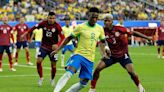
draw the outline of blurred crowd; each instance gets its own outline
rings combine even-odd
[[[140,0],[1,0],[0,3],[0,21],[2,17],[2,16],[7,14],[11,22],[12,21],[17,21],[21,15],[25,16],[27,22],[28,21],[39,21],[45,18],[49,11],[55,11],[57,15],[57,19],[61,20],[62,19],[63,19],[66,14],[70,15],[71,19],[82,20],[86,20],[87,18],[86,16],[88,8],[95,6],[99,8],[101,13],[99,18],[102,19],[107,14],[112,14],[115,20],[119,19],[120,17],[126,20],[153,20],[157,19],[158,15],[158,9],[157,8],[139,1]],[[153,0],[149,0],[147,1],[151,1]],[[159,1],[161,0],[157,0]]]

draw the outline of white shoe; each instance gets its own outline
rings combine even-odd
[[[96,89],[94,89],[90,88],[88,92],[96,92]]]
[[[31,65],[32,67],[33,63],[32,62],[28,62],[27,65]]]
[[[51,79],[50,82],[51,86],[54,86],[55,84],[55,79]]]
[[[17,66],[18,64],[18,62],[16,62],[12,65]]]
[[[0,72],[4,71],[2,70],[4,69],[0,68]]]
[[[12,68],[10,68],[10,71],[16,71],[16,69]]]
[[[38,82],[38,85],[41,86],[42,86],[43,80],[43,78],[40,78]]]
[[[139,84],[138,87],[139,92],[145,92],[145,90],[141,84]]]

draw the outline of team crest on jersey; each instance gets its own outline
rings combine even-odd
[[[45,27],[42,29],[47,30],[47,28]]]
[[[52,32],[55,32],[57,30],[54,28],[52,28]]]
[[[40,25],[36,24],[35,27],[38,27]]]
[[[8,30],[11,28],[7,27],[7,31]]]
[[[115,36],[117,37],[121,35],[120,34],[119,32],[115,32]]]
[[[164,29],[161,29],[161,32],[164,32]]]
[[[107,39],[110,37],[107,35],[104,37]]]

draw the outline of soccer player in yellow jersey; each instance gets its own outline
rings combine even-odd
[[[34,37],[35,41],[35,43],[36,53],[35,55],[36,59],[39,52],[39,49],[40,47],[43,34],[42,33],[42,28],[38,29],[36,29],[34,30],[32,35],[31,38],[32,40]]]
[[[70,17],[67,15],[66,14],[64,19],[65,21],[65,26],[62,27],[63,33],[64,31],[64,36],[67,37],[73,32],[73,28],[74,27],[70,26]],[[63,54],[65,54],[67,50],[71,52],[71,57],[73,54],[74,46],[72,41],[71,41],[65,46],[64,47],[62,50],[61,59],[61,67],[64,67],[64,61],[65,55]]]
[[[92,80],[92,76],[93,64],[95,57],[96,44],[98,39],[101,41],[100,46],[101,51],[103,55],[103,56],[107,56],[104,49],[105,39],[105,37],[103,29],[100,25],[96,23],[98,19],[98,15],[99,11],[97,8],[93,7],[89,9],[88,16],[88,22],[86,22],[82,24],[77,25],[77,26],[70,36],[68,36],[58,48],[50,54],[52,55],[56,54],[60,49],[66,45],[69,41],[75,37],[78,37],[77,49],[76,47],[74,54],[68,61],[66,67],[66,71],[62,77],[61,77],[57,83],[56,88],[55,86],[54,92],[60,92],[67,82],[77,71],[80,67],[79,79],[80,77],[80,82],[77,83],[73,85],[66,91],[63,92],[77,92],[86,86],[89,80]]]

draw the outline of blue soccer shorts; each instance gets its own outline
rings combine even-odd
[[[41,46],[41,42],[39,41],[35,41],[35,47],[40,47]]]
[[[79,78],[83,78],[87,79],[92,80],[92,76],[93,64],[94,66],[93,62],[90,61],[84,57],[78,54],[76,54],[72,56],[68,61],[66,65],[66,67],[70,66],[75,68],[77,72],[78,69],[80,69]]]
[[[62,50],[62,54],[66,54],[64,53],[68,50],[69,51],[73,51],[74,50],[74,46],[75,45],[72,44],[64,46],[64,48]]]

